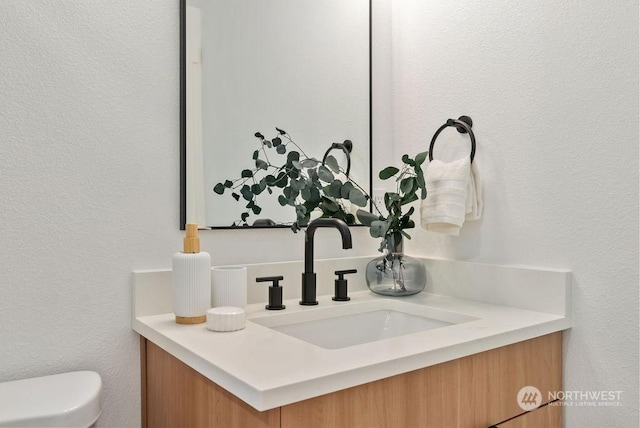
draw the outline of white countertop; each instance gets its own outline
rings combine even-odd
[[[391,376],[426,367],[569,328],[572,323],[567,309],[549,313],[541,304],[539,310],[530,310],[531,300],[522,305],[525,309],[424,292],[413,296],[399,298],[403,301],[467,315],[478,320],[339,349],[324,349],[252,322],[250,318],[282,312],[265,310],[264,303],[248,304],[246,329],[234,332],[214,332],[207,329],[206,324],[182,325],[175,324],[173,312],[158,313],[158,309],[167,308],[166,301],[154,310],[136,308],[135,299],[141,299],[142,282],[154,282],[163,274],[146,272],[135,275],[147,275],[144,281],[134,280],[134,313],[132,324],[134,330],[258,410],[262,411]],[[569,308],[570,273],[563,271],[543,271],[547,275],[552,274],[553,289],[541,284],[539,299],[567,299],[560,304],[550,303],[549,307]],[[285,301],[287,311],[311,311],[330,306],[343,306],[374,299],[395,299],[376,295],[368,291],[350,292],[351,302],[333,302],[330,296],[319,296],[319,306],[300,306],[297,298]],[[482,265],[494,282],[491,287],[494,293],[503,286],[513,290],[528,284],[529,280],[513,281],[513,274],[522,268],[488,269]],[[425,260],[425,264],[434,271],[450,269],[453,262],[459,268],[459,262]],[[523,267],[524,276],[533,271]],[[474,263],[464,267],[474,271]],[[432,275],[437,280],[438,272]],[[498,284],[506,278],[505,284]]]

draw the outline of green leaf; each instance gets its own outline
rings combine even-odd
[[[303,204],[299,204],[295,206],[296,214],[298,221],[301,221],[305,219],[307,213],[307,209]]]
[[[291,180],[291,187],[296,190],[299,191],[300,191],[306,187],[306,185],[305,181],[301,179],[302,180]]]
[[[415,201],[418,200],[418,196],[414,193],[410,195],[408,195],[402,199],[401,204],[402,205],[404,205]]]
[[[274,185],[275,181],[276,181],[276,177],[270,174],[266,176],[265,175],[264,179],[267,185],[271,186]]]
[[[304,169],[303,168],[302,164],[298,161],[292,161],[292,166],[297,169],[300,170]]]
[[[400,183],[400,189],[404,194],[408,194],[414,192],[414,186],[418,187],[417,186],[414,177],[407,177],[409,178],[404,178]]]
[[[339,207],[337,203],[329,198],[323,197],[322,200],[321,204],[319,206],[322,211],[329,216],[339,211]]]
[[[356,213],[356,215],[358,219],[362,224],[366,226],[371,226],[372,221],[380,220],[380,217],[370,212],[364,210],[358,209]]]
[[[349,196],[350,192],[354,187],[352,183],[351,182],[347,182],[343,184],[340,197],[343,199],[349,199]]]
[[[414,207],[411,207],[411,208],[407,213],[402,216],[399,221],[399,227],[402,229],[414,228],[415,226],[415,222],[409,217],[413,214],[414,210]]]
[[[318,188],[314,187],[311,187],[310,190],[310,197],[309,201],[318,204],[321,200],[321,196]]]
[[[334,180],[333,182],[324,188],[325,193],[329,196],[336,198],[341,198],[341,196],[342,182],[338,180]]]
[[[301,190],[301,196],[305,201],[309,201],[311,198],[311,188],[307,187],[306,187]]]
[[[355,205],[361,207],[363,207],[367,205],[368,198],[358,189],[354,187],[349,193],[349,201],[350,201]]]
[[[233,186],[233,182],[229,180],[225,180],[224,185],[227,188],[231,188]]]
[[[240,197],[240,195],[234,192],[233,194],[232,192],[232,197],[237,201],[239,201]]]
[[[255,137],[262,139],[264,139],[264,135],[259,132],[257,132],[253,135],[255,135]]]
[[[410,158],[407,154],[404,154],[402,157],[402,161],[406,164],[407,164],[411,166],[415,166],[416,164],[414,160]]]
[[[279,145],[276,147],[276,151],[277,153],[282,155],[282,154],[286,153],[286,146],[284,145]]]
[[[258,182],[255,184],[251,185],[251,190],[254,195],[259,195],[262,191],[263,190]]]
[[[249,213],[247,212],[245,212],[241,214],[241,218],[243,222],[247,222],[246,221],[249,216]]]
[[[277,126],[276,128],[277,132],[281,135],[285,135],[286,133],[287,132],[283,130],[278,128]]]
[[[415,163],[418,165],[422,165],[426,159],[428,155],[428,151],[424,151],[426,152],[421,152],[416,155],[415,159]]]
[[[293,187],[286,187],[282,190],[284,195],[288,200],[289,202],[293,202],[298,196],[299,195],[299,191],[294,189]]]
[[[278,201],[281,206],[286,206],[288,203],[288,199],[284,196],[279,194]]]
[[[427,195],[426,186],[423,172],[418,166],[416,169],[416,182],[421,191],[421,195],[420,197],[421,199],[425,199]]]
[[[262,140],[264,146],[265,144],[268,148],[272,148],[272,142],[269,140]]]
[[[296,151],[290,151],[287,156],[287,162],[290,163],[294,161],[299,161],[300,157],[300,154]]]
[[[346,222],[347,222],[347,215],[344,211],[340,205],[339,206],[338,212],[330,214],[329,217],[334,218],[340,219]]]
[[[311,158],[310,158],[303,160],[301,163],[304,168],[313,168],[319,164],[320,163],[318,160]]]
[[[254,160],[258,159],[259,155],[259,150],[255,150],[253,153],[252,158]]]
[[[259,159],[258,158],[255,162],[256,168],[258,169],[267,170],[268,168],[268,163],[263,160]]]
[[[278,137],[274,137],[272,141],[273,145],[274,146],[276,147],[282,144],[282,140]]]
[[[330,155],[326,157],[324,164],[328,167],[335,173],[339,173],[340,169],[339,170],[339,165],[336,159],[331,155]]]
[[[309,178],[311,179],[312,183],[314,186],[318,184],[319,182],[319,176],[317,171],[315,170],[310,170],[309,173]]]
[[[305,206],[307,214],[307,221],[303,222],[305,225],[308,221],[310,216],[308,215],[312,212],[317,209],[320,202],[320,200],[316,201],[305,201],[303,205]]]
[[[371,222],[369,229],[371,237],[376,238],[381,238],[385,236],[388,230],[389,226],[389,221],[376,220]]]
[[[401,200],[402,200],[402,196],[394,192],[386,192],[385,195],[385,199],[389,201],[391,202],[389,203],[397,202]]]
[[[320,179],[321,180],[327,183],[331,183],[334,179],[334,175],[333,174],[328,168],[323,165],[321,165],[318,169],[318,175]]]
[[[241,171],[241,177],[245,178],[249,178],[253,176],[253,172],[251,170],[245,169]]]
[[[287,185],[289,180],[287,174],[283,171],[279,173],[277,178],[274,184],[279,188],[283,188]]]
[[[241,190],[241,193],[244,199],[248,201],[249,201],[253,199],[253,193],[252,193],[250,188],[248,185],[244,185]]]
[[[391,166],[389,166],[380,171],[379,176],[380,179],[385,180],[390,178],[399,172],[399,169],[395,167]]]
[[[262,210],[262,208],[256,205],[255,204],[252,208],[252,210],[255,215],[259,215]]]
[[[224,192],[226,188],[223,183],[217,183],[214,187],[213,189],[215,193],[222,195]]]

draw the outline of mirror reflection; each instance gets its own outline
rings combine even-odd
[[[246,199],[232,197],[232,191],[219,194],[213,190],[218,183],[236,182],[243,172],[256,168],[255,150],[266,149],[263,139],[256,137],[257,132],[270,142],[285,130],[288,136],[308,158],[322,160],[328,150],[349,140],[353,145],[350,153],[340,147],[330,152],[344,173],[349,166],[349,177],[370,193],[370,95],[369,0],[181,0],[183,17],[182,168],[181,223],[189,222],[212,228],[243,227],[256,223],[262,227],[269,224],[288,225],[296,220],[296,211],[290,206],[282,206],[276,194],[260,195],[260,212],[248,211]],[[270,164],[279,165],[286,163],[290,150],[281,153],[272,146],[268,153]],[[241,186],[233,193],[240,195]]]

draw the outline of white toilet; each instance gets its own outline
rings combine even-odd
[[[0,383],[0,427],[70,427],[87,428],[92,426],[101,414],[102,408],[101,398],[102,382],[101,378],[97,373],[90,371],[79,371],[47,376]]]

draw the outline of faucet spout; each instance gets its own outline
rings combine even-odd
[[[320,218],[309,223],[305,232],[305,244],[304,271],[302,275],[302,293],[300,305],[317,305],[316,294],[316,275],[314,271],[314,235],[317,228],[324,227],[331,227],[335,228],[340,232],[342,240],[342,245],[343,249],[347,249],[352,248],[352,237],[348,226],[343,220],[332,218]]]

